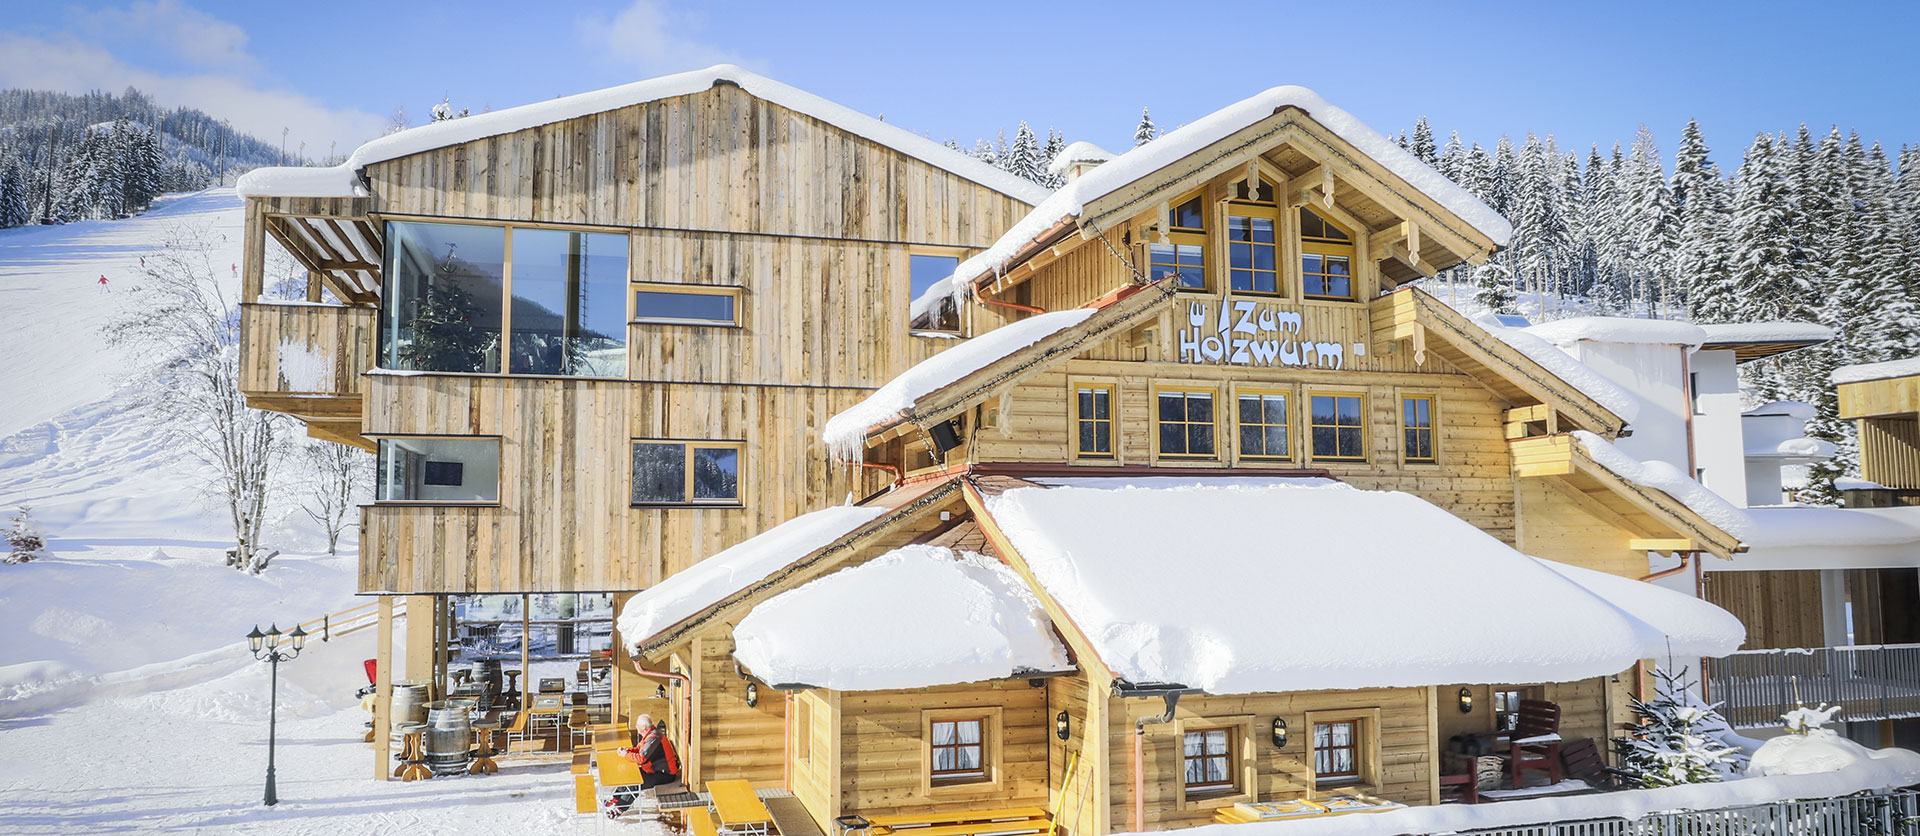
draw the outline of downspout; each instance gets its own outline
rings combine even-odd
[[[691,708],[691,683],[689,678],[684,675],[668,671],[656,671],[643,668],[639,657],[635,656],[631,658],[635,671],[641,676],[654,679],[664,679],[678,682],[682,685],[684,703],[682,719],[682,744],[684,748],[691,739],[692,724],[695,722]]]
[[[1039,314],[1048,313],[1046,309],[1034,306],[1004,301],[984,296],[978,296],[977,299],[983,304],[990,306],[1008,308],[1025,312]]]
[[[1145,726],[1152,724],[1164,724],[1172,721],[1181,691],[1170,691],[1163,694],[1166,708],[1163,714],[1137,718],[1132,744],[1133,810],[1133,832],[1144,833],[1144,744]]]
[[[1639,580],[1646,582],[1651,582],[1687,571],[1691,566],[1692,560],[1697,551],[1690,551],[1677,552],[1682,562],[1678,565],[1668,569],[1642,576]]]
[[[904,475],[901,467],[896,465],[872,462],[862,460],[859,465],[864,468],[878,469],[892,473],[894,478],[891,484],[894,486],[900,485],[904,479]]]

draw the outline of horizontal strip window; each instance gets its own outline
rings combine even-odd
[[[637,505],[690,505],[737,506],[743,504],[740,486],[745,448],[744,442],[728,441],[649,441],[632,441],[632,504]]]
[[[690,324],[736,326],[740,324],[740,299],[743,289],[732,286],[712,286],[673,284],[634,284],[633,321],[647,323]]]
[[[499,502],[500,446],[499,439],[409,438],[377,438],[377,466],[376,503],[489,504]]]

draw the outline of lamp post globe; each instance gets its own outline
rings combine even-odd
[[[271,684],[269,710],[269,739],[268,762],[263,802],[267,807],[277,804],[275,756],[277,745],[277,686],[279,662],[295,659],[304,647],[307,632],[297,624],[290,633],[284,634],[290,641],[284,648],[280,641],[283,634],[275,623],[263,634],[256,624],[246,637],[250,652],[258,660],[268,662],[271,668],[270,680]]]
[[[260,650],[262,646],[265,634],[261,632],[256,624],[250,632],[245,637],[247,641],[250,651],[257,654]]]

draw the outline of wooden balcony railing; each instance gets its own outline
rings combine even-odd
[[[242,304],[241,390],[251,396],[359,396],[362,390],[361,374],[372,366],[377,308],[298,303],[259,303]]]
[[[1781,725],[1781,716],[1798,705],[1817,706],[1823,703],[1841,707],[1839,721],[1868,721],[1920,717],[1920,644],[1889,645],[1740,651],[1725,657],[1701,660],[1709,699],[1723,704],[1721,711],[1736,728]]]

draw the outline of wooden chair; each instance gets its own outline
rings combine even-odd
[[[1514,728],[1510,734],[1509,768],[1513,789],[1525,788],[1524,773],[1531,769],[1545,769],[1552,783],[1558,783],[1562,778],[1561,740],[1558,734],[1562,712],[1557,704],[1542,700],[1521,700],[1519,707],[1519,714]]]
[[[586,710],[582,708],[574,708],[567,716],[565,722],[569,738],[569,748],[575,748],[581,746],[583,740],[590,740],[590,722]]]
[[[511,724],[504,729],[506,735],[507,747],[508,752],[513,751],[513,744],[517,740],[525,744],[528,740],[528,723],[530,712],[522,710],[517,712]],[[531,746],[525,747],[530,750]]]
[[[1607,791],[1626,788],[1620,778],[1625,772],[1605,765],[1599,748],[1594,740],[1584,738],[1566,743],[1561,751],[1566,777],[1583,781],[1596,791]]]
[[[1478,775],[1469,772],[1465,774],[1444,774],[1440,776],[1439,781],[1442,802],[1453,801],[1466,804],[1479,804]]]

